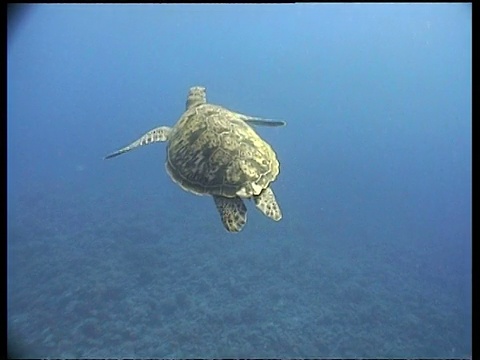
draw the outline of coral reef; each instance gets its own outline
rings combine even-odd
[[[217,224],[209,224],[211,217],[216,219],[213,206],[202,218],[206,201],[184,202],[178,211],[172,206],[167,213],[160,198],[151,198],[134,212],[126,210],[136,207],[137,197],[114,194],[89,194],[79,189],[61,190],[43,195],[32,194],[11,204],[8,222],[8,311],[9,341],[22,349],[27,357],[281,357],[425,357],[464,356],[469,354],[469,310],[459,305],[458,298],[445,288],[446,273],[442,273],[442,282],[426,281],[414,271],[419,255],[397,246],[362,246],[369,238],[357,239],[346,247],[340,245],[342,238],[322,238],[301,223],[292,226],[286,218],[282,231],[260,218],[253,218],[242,239],[234,239]],[[199,214],[196,222],[185,222],[184,212]]]

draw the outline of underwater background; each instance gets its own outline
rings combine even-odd
[[[18,7],[8,23],[7,74],[7,307],[9,352],[19,357],[468,357],[472,350],[472,230],[472,10],[470,4],[354,4],[204,5],[41,5]],[[172,182],[165,170],[165,144],[153,144],[109,161],[102,158],[159,125],[173,126],[183,112],[189,87],[196,85],[206,86],[208,101],[245,114],[286,121],[286,127],[255,129],[276,150],[282,170],[272,186],[284,216],[278,224],[264,216],[248,201],[249,220],[240,234],[226,233],[211,197],[189,194]]]

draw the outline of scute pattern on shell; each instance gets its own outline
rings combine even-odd
[[[170,136],[167,152],[167,170],[173,179],[185,190],[198,194],[207,194],[234,197],[240,191],[247,197],[257,195],[275,179],[279,172],[279,163],[273,150],[258,134],[235,113],[222,107],[210,104],[201,104],[187,110],[175,126]]]

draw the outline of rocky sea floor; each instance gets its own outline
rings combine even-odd
[[[324,214],[321,222],[312,224],[300,210],[284,208],[285,218],[278,224],[266,219],[249,204],[249,221],[243,233],[232,235],[224,231],[210,199],[197,197],[178,191],[172,194],[163,193],[141,201],[134,193],[121,195],[113,189],[100,195],[66,185],[42,191],[31,191],[8,199],[8,346],[20,356],[76,358],[97,357],[158,357],[162,358],[223,357],[462,357],[471,355],[471,316],[469,290],[456,291],[455,284],[466,281],[450,269],[448,261],[440,268],[431,249],[419,249],[406,245],[397,229],[384,229],[382,224],[366,223],[343,226],[338,214]]]

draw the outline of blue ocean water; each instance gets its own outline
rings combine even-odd
[[[11,354],[26,357],[230,357],[471,357],[472,177],[472,12],[470,4],[327,4],[280,5],[39,5],[22,7],[9,21],[7,58],[8,338]],[[272,186],[284,215],[278,224],[264,216],[248,201],[248,221],[242,233],[226,233],[211,198],[188,194],[171,181],[164,168],[165,144],[153,144],[109,161],[103,157],[157,126],[174,124],[184,110],[189,87],[205,85],[209,101],[246,114],[287,121],[286,128],[256,127],[257,132],[276,150],[282,171]]]

